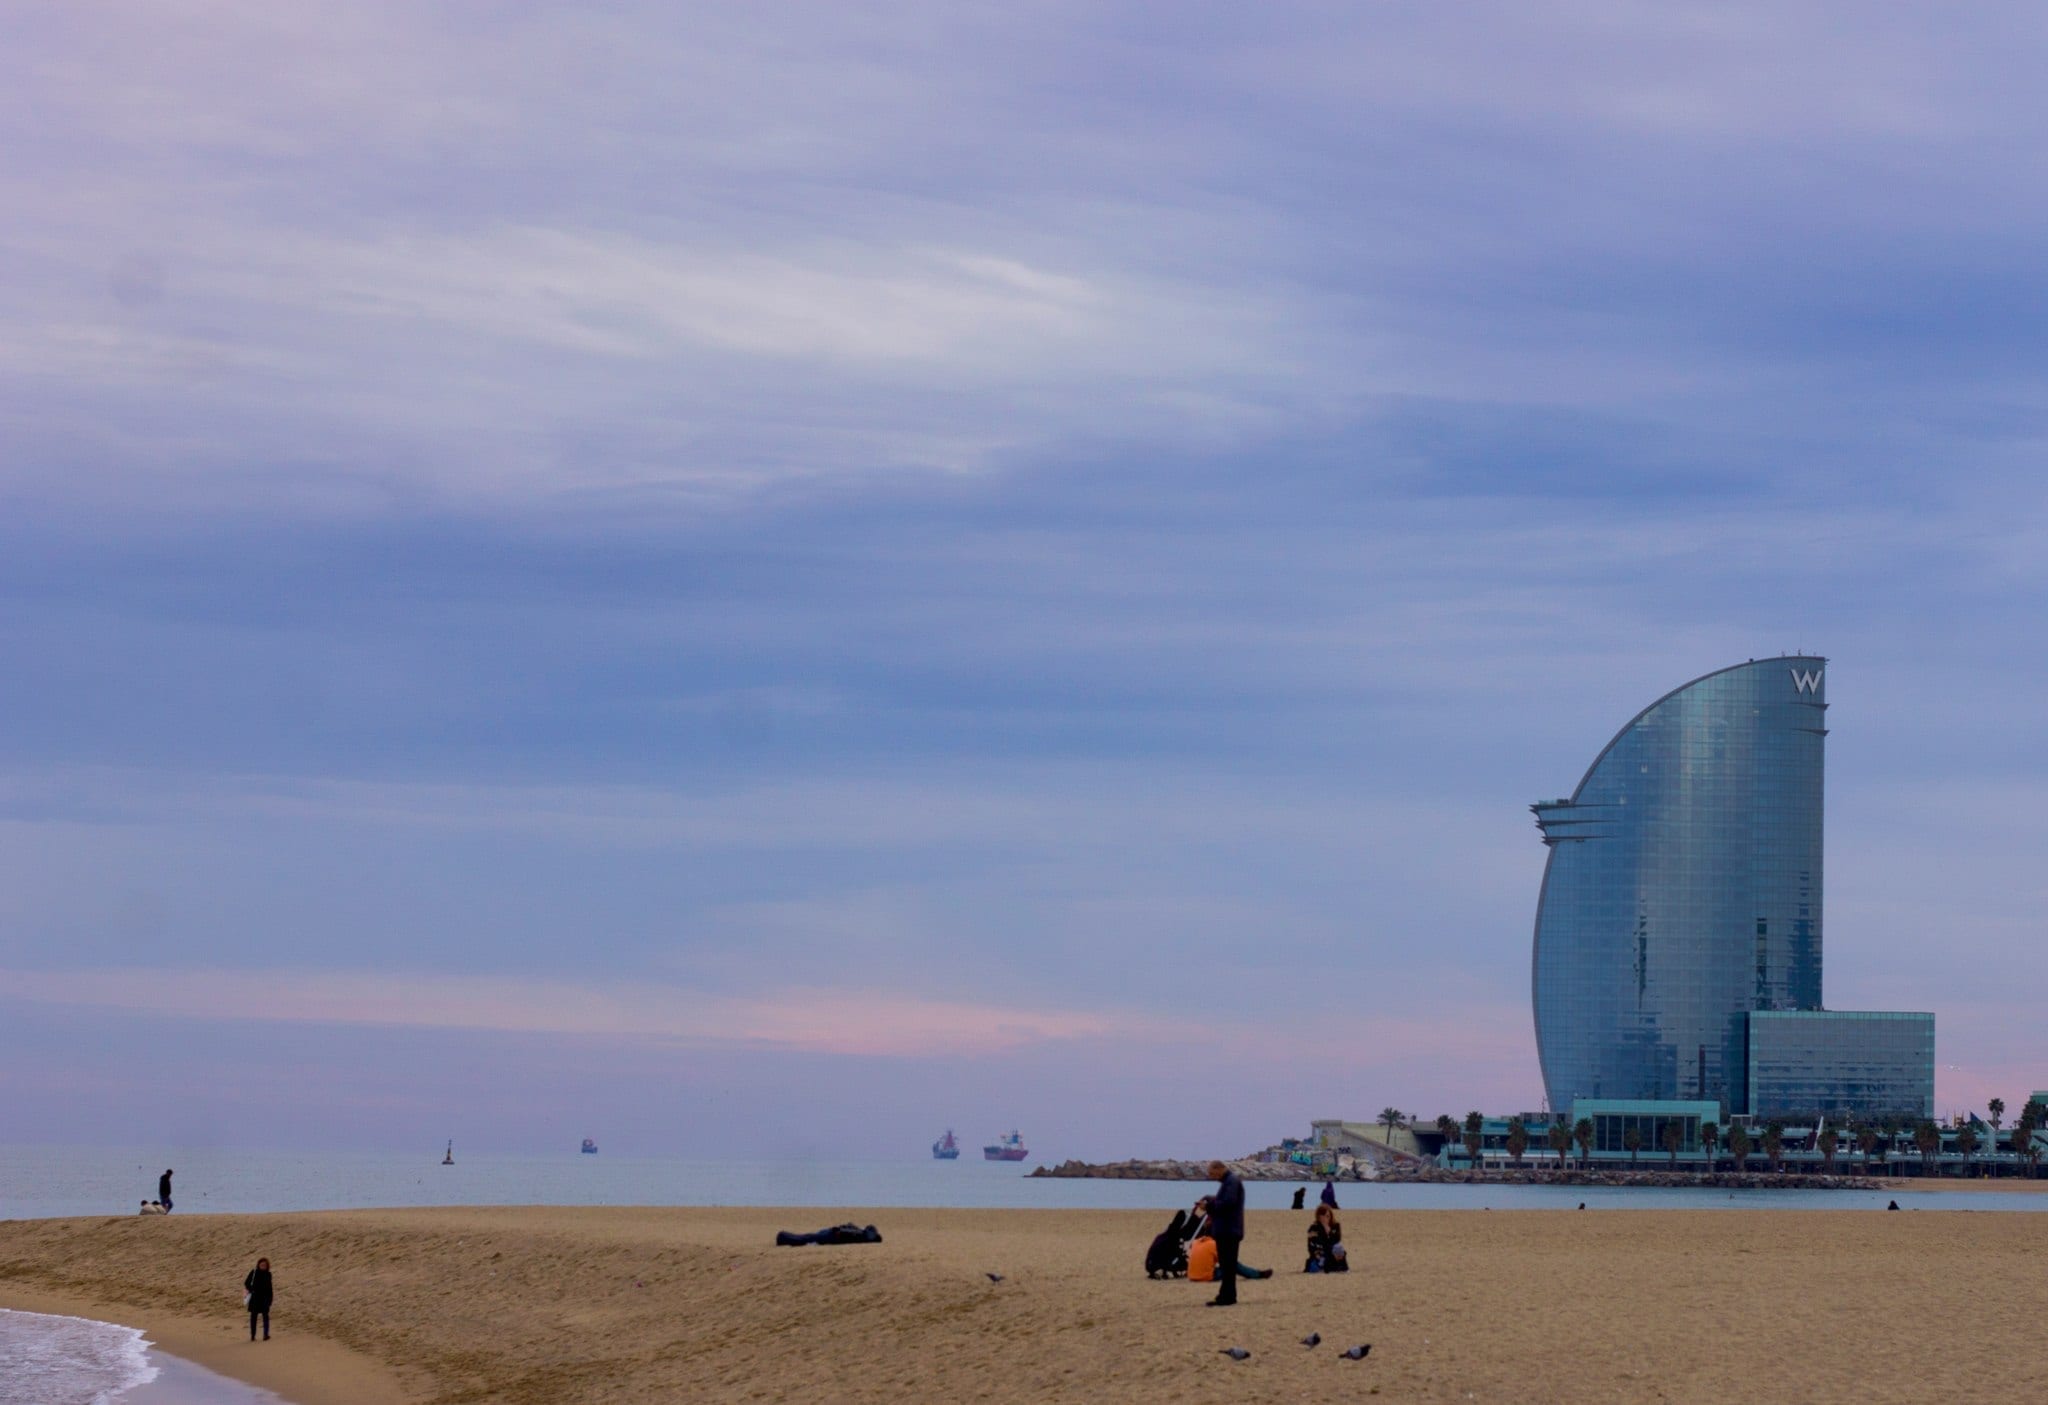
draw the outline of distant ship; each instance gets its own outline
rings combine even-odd
[[[996,1142],[984,1147],[984,1158],[989,1161],[1021,1162],[1028,1158],[1029,1153],[1022,1143],[1020,1134],[1014,1130],[1009,1134],[999,1137]]]
[[[449,1140],[442,1164],[443,1165],[455,1165],[452,1153],[452,1140]]]
[[[941,1139],[935,1142],[932,1147],[932,1154],[935,1159],[948,1160],[957,1159],[961,1152],[953,1131],[949,1128]]]
[[[582,1154],[593,1155],[597,1154],[599,1150],[598,1146],[593,1140],[587,1137],[582,1140],[580,1150]]]

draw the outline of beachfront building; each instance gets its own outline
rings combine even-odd
[[[1549,1107],[1568,1109],[1577,1101],[1713,1102],[1732,1115],[1928,1116],[1933,1109],[1933,1017],[1928,1014],[1826,1012],[1822,1000],[1822,842],[1826,659],[1797,656],[1751,661],[1696,678],[1643,709],[1599,753],[1570,797],[1532,805],[1548,856],[1536,916],[1532,984],[1537,1042]]]
[[[1931,1116],[1934,1057],[1934,1018],[1930,1013],[1759,1010],[1747,1013],[1747,1086],[1744,1108],[1753,1119],[1775,1119],[1819,1114],[1835,1118],[1899,1116],[1917,1118]]]

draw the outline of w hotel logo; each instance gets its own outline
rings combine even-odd
[[[1816,694],[1823,678],[1823,670],[1803,671],[1795,668],[1788,670],[1798,693],[1805,694]]]

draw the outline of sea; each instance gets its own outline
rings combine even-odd
[[[842,1210],[872,1211],[885,1233],[887,1208],[1153,1209],[1164,1215],[1190,1204],[1206,1183],[1032,1178],[1029,1163],[943,1162],[923,1156],[894,1161],[686,1160],[578,1154],[522,1155],[458,1152],[454,1165],[442,1165],[439,1146],[414,1153],[26,1146],[0,1148],[0,1219],[134,1215],[141,1201],[155,1198],[158,1174],[173,1168],[175,1214],[249,1213],[417,1206],[513,1205],[774,1206],[791,1208],[789,1229],[810,1230],[838,1221]],[[256,1405],[277,1399],[151,1350],[140,1332],[114,1324],[0,1311],[0,1405]],[[1903,1210],[1960,1213],[2048,1211],[2048,1192],[1934,1192],[1669,1189],[1524,1185],[1429,1185],[1344,1182],[1336,1190],[1345,1210],[1408,1209],[1835,1209],[1881,1212],[1895,1200]],[[1255,1182],[1246,1185],[1250,1208],[1286,1208],[1296,1183]]]
[[[154,1352],[144,1334],[134,1328],[87,1319],[0,1309],[0,1405],[283,1405],[279,1397],[220,1376],[185,1361]]]

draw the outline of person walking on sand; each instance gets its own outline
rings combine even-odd
[[[1295,1210],[1304,1209],[1305,1187],[1297,1186],[1293,1191],[1291,1208]]]
[[[174,1172],[170,1169],[166,1169],[159,1179],[159,1192],[158,1201],[167,1214],[172,1208],[172,1177]]]
[[[1327,1206],[1334,1210],[1339,1209],[1333,1180],[1327,1179],[1320,1195],[1320,1204]]]
[[[245,1278],[245,1299],[249,1314],[250,1341],[256,1341],[259,1316],[262,1324],[262,1340],[270,1340],[270,1312],[273,1300],[273,1287],[270,1261],[264,1257],[258,1259],[256,1265]]]
[[[1238,1258],[1244,1233],[1245,1189],[1236,1173],[1218,1159],[1209,1164],[1208,1173],[1219,1180],[1218,1190],[1210,1199],[1210,1232],[1216,1242],[1218,1253],[1217,1269],[1218,1291],[1208,1306],[1233,1306],[1237,1300]]]

